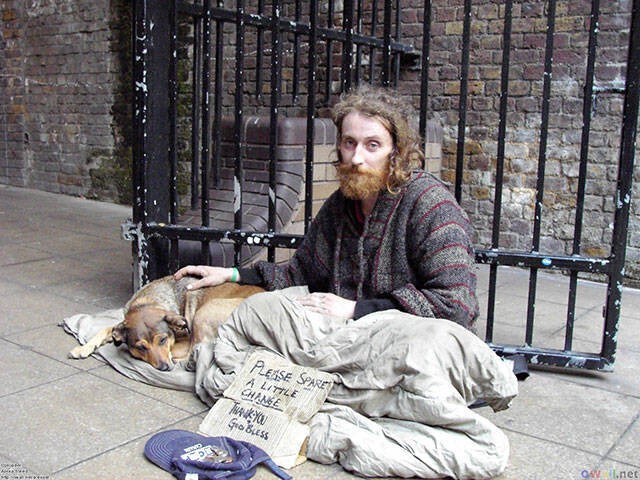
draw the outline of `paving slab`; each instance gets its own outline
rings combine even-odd
[[[563,444],[551,441],[527,434],[506,429],[506,433],[510,443],[510,459],[509,464],[505,472],[496,479],[499,480],[564,480],[581,479],[581,472],[597,464],[600,459],[600,455],[569,447]]]
[[[102,273],[94,275],[89,278],[85,277],[53,285],[48,288],[48,292],[59,297],[83,305],[80,308],[66,314],[59,319],[79,313],[93,313],[94,309],[90,306],[99,306],[105,309],[123,307],[126,300],[131,297],[132,291],[132,281],[130,276],[125,276],[121,273],[115,272],[109,273]],[[103,288],[107,284],[109,285],[109,289]]]
[[[66,333],[63,328],[57,325],[46,325],[46,326],[7,336],[7,340],[48,358],[67,365],[77,370],[90,370],[105,366],[104,362],[92,357],[80,360],[68,358],[68,352],[79,344],[72,335]],[[96,309],[102,312],[102,307]]]
[[[32,471],[44,474],[53,472],[116,447],[192,415],[182,410],[84,372],[72,376],[42,384],[33,388],[0,398],[0,409],[3,413],[3,428],[11,434],[0,436],[0,450],[10,458],[19,459],[22,465]]]
[[[13,238],[0,243],[1,248],[0,251],[0,264],[3,268],[3,270],[9,266],[27,264],[31,262],[41,261],[51,259],[52,255],[49,253],[37,250],[16,242],[18,241]]]
[[[55,255],[75,257],[79,254],[86,253],[92,253],[95,257],[96,251],[96,242],[100,241],[100,252],[109,247],[116,248],[118,243],[116,239],[101,238],[99,241],[94,235],[86,235],[81,233],[71,232],[59,232],[55,235],[47,236],[41,236],[36,240],[31,241],[29,244],[30,248]]]
[[[14,344],[0,338],[0,364],[4,367],[0,368],[0,399],[15,393],[25,391],[43,384],[76,374],[78,370],[60,362],[46,357],[30,350],[27,346]],[[25,367],[37,365],[37,368]]]
[[[640,411],[640,398],[624,395],[558,378],[554,373],[536,371],[524,382],[520,383],[519,393],[508,410],[496,413],[484,408],[479,412],[499,427],[549,441],[601,457],[607,454],[634,422]]]
[[[99,480],[132,479],[165,480],[176,479],[172,475],[155,466],[144,457],[144,446],[147,440],[157,431],[150,434],[142,436],[85,459],[56,472],[51,478],[58,480],[71,480],[86,479]],[[194,431],[203,419],[199,417],[192,417],[172,424],[165,429],[182,429]]]
[[[0,322],[0,336],[11,335],[48,325],[56,325],[65,317],[86,309],[85,305],[91,303],[87,302],[80,303],[72,298],[65,298],[60,295],[32,287],[18,284],[0,278],[0,290],[6,300],[2,306],[2,314],[5,321]],[[100,311],[96,309],[89,313]]]
[[[627,309],[623,309],[623,313],[620,318],[618,336],[617,338],[619,347],[632,351],[640,353],[640,301],[637,301],[633,306],[631,302],[628,302]],[[631,310],[634,305],[636,310]]]
[[[108,365],[105,365],[100,368],[91,370],[92,374],[111,382],[115,383],[144,395],[195,415],[202,415],[202,419],[208,413],[209,407],[198,398],[194,391],[189,392],[163,388],[143,383],[127,378]]]
[[[640,413],[630,426],[624,433],[616,444],[607,455],[607,459],[633,466],[640,470]],[[638,474],[638,478],[640,478],[640,471]]]
[[[3,277],[7,280],[13,281],[17,284],[26,285],[36,288],[55,286],[61,286],[73,282],[84,281],[96,275],[96,265],[79,258],[73,257],[52,256],[43,259],[3,266]],[[109,273],[114,274],[121,275],[121,272],[114,271],[101,273],[100,277]]]

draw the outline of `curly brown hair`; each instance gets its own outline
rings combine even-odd
[[[341,97],[340,101],[333,107],[333,120],[337,128],[337,146],[340,146],[343,120],[350,113],[357,112],[365,116],[378,120],[390,132],[394,146],[394,150],[390,157],[390,170],[386,188],[392,193],[409,179],[412,171],[424,165],[424,152],[421,146],[422,140],[417,129],[411,126],[411,120],[417,115],[411,105],[400,97],[397,93],[391,90],[377,87],[362,86]],[[339,148],[337,148],[338,164],[342,161]]]

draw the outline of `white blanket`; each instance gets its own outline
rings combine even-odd
[[[218,340],[213,344],[199,346],[195,353],[195,377],[182,366],[170,372],[159,372],[110,346],[115,356],[104,358],[113,365],[121,359],[128,365],[116,367],[124,374],[150,383],[168,386],[175,375],[176,388],[183,388],[191,374],[192,387],[203,401],[211,405],[230,384],[248,354],[257,348],[264,348],[278,353],[295,363],[333,373],[336,382],[323,408],[312,420],[307,457],[321,463],[339,462],[346,469],[365,476],[379,477],[390,476],[432,478],[491,478],[500,474],[506,467],[509,455],[509,443],[504,433],[486,419],[467,407],[478,399],[483,399],[495,410],[505,409],[517,392],[517,382],[509,363],[502,361],[484,342],[462,327],[448,321],[417,317],[395,310],[375,313],[357,320],[342,320],[308,312],[294,300],[297,290],[255,295],[241,305],[220,329]],[[80,323],[65,321],[67,330],[72,331]]]

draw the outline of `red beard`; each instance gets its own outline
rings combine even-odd
[[[340,164],[336,167],[340,184],[340,189],[345,197],[354,200],[362,200],[378,193],[385,188],[388,177],[387,170],[376,170],[362,165],[358,166],[351,166]]]

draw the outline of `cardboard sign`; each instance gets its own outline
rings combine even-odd
[[[223,398],[216,402],[199,427],[199,431],[203,434],[213,436],[225,436],[253,443],[269,454],[278,465],[284,468],[290,468],[306,460],[304,451],[309,432],[308,422],[324,403],[333,384],[333,375],[315,369],[296,365],[277,355],[266,351],[257,351],[252,353],[230,386],[225,390]]]

